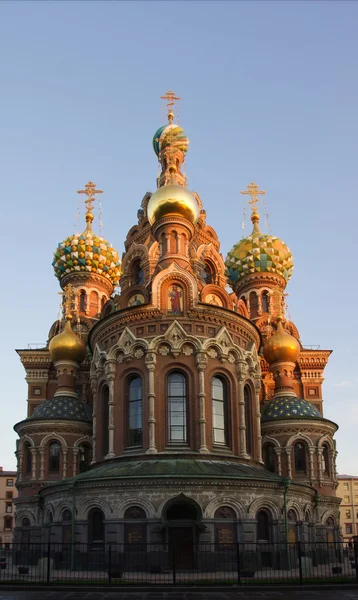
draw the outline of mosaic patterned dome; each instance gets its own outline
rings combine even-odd
[[[155,152],[158,157],[160,152],[160,151],[164,149],[168,144],[179,149],[186,153],[189,145],[189,141],[183,129],[174,123],[170,123],[159,128],[155,133],[153,139],[153,147]]]
[[[248,237],[244,238],[231,249],[228,254],[225,263],[227,270],[227,275],[231,283],[234,284],[248,274],[258,272],[268,272],[275,273],[282,276],[287,283],[292,274],[293,268],[293,258],[290,250],[282,240],[275,236],[263,233],[258,229],[258,216],[256,212],[254,215],[257,219],[253,219],[254,225],[253,232]]]
[[[92,412],[90,406],[81,402],[76,398],[68,396],[57,396],[50,400],[47,400],[37,407],[29,419],[54,420],[52,419],[64,420],[81,421],[90,423],[92,420],[91,414]]]
[[[306,400],[298,398],[295,396],[279,396],[272,399],[264,406],[261,420],[263,423],[277,420],[298,418],[309,419],[322,419],[323,417],[315,406]]]

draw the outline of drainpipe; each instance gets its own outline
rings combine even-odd
[[[75,567],[75,514],[76,510],[75,495],[75,483],[73,483],[72,488],[72,513],[71,534],[71,570],[73,571]]]
[[[291,482],[289,478],[283,478],[282,482],[284,487],[284,509],[285,531],[285,538],[286,550],[286,554],[288,569],[291,569],[291,565],[289,547],[288,532],[288,528],[287,505],[287,495],[290,485]]]

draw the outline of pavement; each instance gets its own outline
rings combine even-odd
[[[346,588],[339,586],[321,587],[319,590],[305,587],[293,589],[237,588],[216,589],[212,588],[198,589],[171,589],[163,590],[159,588],[129,590],[99,589],[71,589],[51,590],[51,588],[44,590],[5,590],[0,588],[0,600],[245,600],[350,600],[358,600],[358,586]]]

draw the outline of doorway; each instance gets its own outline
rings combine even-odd
[[[180,570],[187,569],[191,569],[195,568],[195,554],[194,547],[196,540],[197,533],[198,511],[194,504],[186,500],[171,503],[166,512],[168,548],[169,556],[169,562],[172,568],[175,559],[175,567]]]

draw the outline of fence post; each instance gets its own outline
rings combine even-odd
[[[175,543],[173,543],[172,550],[172,556],[173,574],[173,585],[176,585],[176,556],[175,547]]]
[[[112,556],[111,547],[111,543],[109,543],[108,552],[108,582],[110,586],[112,582]]]
[[[303,578],[302,563],[302,558],[301,543],[299,540],[297,543],[298,558],[299,564],[299,571],[300,583],[302,586],[303,582]]]
[[[353,538],[354,554],[355,566],[356,574],[356,579],[358,584],[358,536],[354,536]]]
[[[237,553],[237,577],[238,585],[242,584],[241,583],[241,574],[240,555],[240,547],[239,542],[236,543]]]
[[[51,552],[51,543],[50,536],[48,540],[47,553],[47,583],[50,583],[50,570]]]

